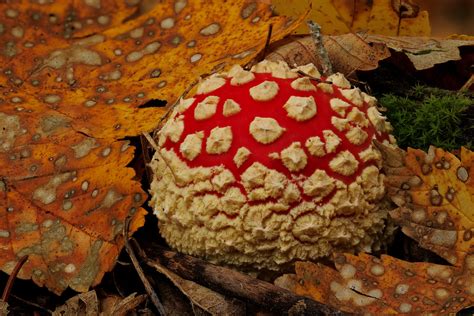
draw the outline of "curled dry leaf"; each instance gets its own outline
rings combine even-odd
[[[89,315],[112,316],[124,316],[128,313],[135,310],[137,306],[144,302],[146,298],[146,295],[137,295],[133,293],[124,298],[116,296],[109,296],[102,299],[99,299],[96,292],[94,290],[87,292],[78,294],[67,300],[65,304],[58,307],[56,309],[52,314],[52,316],[72,315]]]
[[[302,14],[311,7],[311,10],[308,18],[316,22],[322,26],[323,33],[333,35],[354,32],[362,32],[372,34],[378,34],[398,36],[430,36],[431,30],[429,23],[428,12],[420,10],[417,4],[410,0],[381,0],[375,1],[355,0],[273,0],[276,12],[281,14],[298,16]],[[305,25],[301,25],[297,30],[297,34],[307,34],[308,30]]]
[[[401,225],[404,233],[419,242],[421,246],[436,253],[455,266],[468,266],[474,270],[474,153],[465,148],[461,149],[460,159],[454,155],[439,148],[431,147],[428,153],[414,149],[408,149],[408,153],[400,149],[392,149],[379,143],[378,147],[384,155],[384,168],[387,174],[386,183],[389,197],[400,207],[391,212],[391,216]]]
[[[472,39],[429,38],[423,37],[390,36],[376,35],[367,35],[364,38],[367,43],[372,43],[383,44],[395,51],[405,54],[413,64],[416,70],[422,70],[430,68],[437,64],[441,64],[453,60],[461,60],[460,47],[465,46],[474,46],[474,40]]]
[[[130,315],[130,313],[136,311],[137,307],[145,301],[147,297],[146,295],[137,295],[137,293],[133,293],[128,296],[124,298],[119,296],[109,296],[102,299],[100,303],[101,311],[100,316],[123,316]]]
[[[199,76],[229,64],[249,62],[265,44],[269,25],[273,25],[273,40],[279,39],[293,30],[298,21],[280,17],[272,17],[269,5],[261,2],[233,1],[167,1],[156,5],[150,12],[124,22],[125,18],[135,10],[124,1],[95,1],[34,4],[30,1],[0,2],[0,240],[0,269],[10,274],[18,257],[29,254],[29,259],[19,274],[19,278],[29,278],[59,294],[68,286],[78,291],[86,291],[101,280],[103,274],[111,269],[123,244],[121,234],[124,218],[132,216],[131,233],[143,224],[144,209],[139,208],[146,198],[132,170],[125,167],[133,157],[133,149],[123,137],[136,135],[154,128],[166,110],[159,108],[139,108],[149,99],[173,101]]]
[[[0,299],[0,315],[8,315],[9,311],[8,310],[9,306],[8,303]]]
[[[372,70],[377,68],[380,60],[390,57],[390,52],[385,44],[379,44],[375,43],[371,45],[360,36],[356,34],[350,34],[323,37],[323,43],[335,72],[340,72],[348,77],[353,76],[356,70],[367,71]],[[305,37],[294,37],[285,44],[279,46],[273,47],[273,51],[265,58],[269,60],[284,60],[290,65],[304,65],[310,63],[315,64],[319,70],[322,68],[318,53],[313,40],[310,35]]]
[[[52,314],[52,316],[73,315],[99,315],[99,301],[96,292],[93,290],[88,292],[78,294],[67,300],[65,304],[57,308]]]
[[[281,285],[285,285],[298,294],[307,296],[347,312],[369,315],[406,314],[416,315],[425,314],[446,315],[451,314],[474,304],[474,293],[472,286],[474,267],[470,266],[470,270],[428,263],[410,263],[388,256],[382,256],[380,259],[366,254],[356,256],[348,254],[339,254],[334,258],[337,271],[324,265],[307,262],[296,262],[296,275],[277,282]]]

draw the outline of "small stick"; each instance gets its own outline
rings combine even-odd
[[[200,81],[201,77],[200,78],[193,81],[177,99],[168,109],[167,113],[161,117],[154,131],[153,136],[154,137],[156,137],[156,133],[160,130],[162,125],[170,116],[173,111],[174,108],[179,104],[180,100],[186,96]]]
[[[161,246],[155,244],[150,247],[147,252],[153,256],[142,257],[148,266],[156,268],[158,264],[163,266],[185,279],[195,282],[215,291],[231,297],[235,297],[244,301],[252,303],[269,311],[277,315],[287,314],[292,315],[347,315],[346,313],[338,311],[328,306],[306,297],[295,294],[287,290],[264,281],[257,279],[234,270],[211,264],[201,259],[167,250]]]
[[[125,248],[143,284],[147,293],[154,305],[157,309],[160,315],[166,315],[165,310],[163,306],[153,288],[146,277],[140,265],[132,247],[129,242],[129,235],[128,237],[130,222],[130,217],[127,217],[124,224],[123,233],[125,240]]]
[[[266,40],[265,45],[263,49],[260,61],[263,61],[261,60],[265,59],[266,53],[270,44],[271,40],[272,33],[273,29],[273,25],[271,24],[269,25],[269,29],[268,31]]]
[[[331,63],[326,49],[324,46],[321,33],[321,26],[313,21],[309,20],[307,23],[309,29],[317,50],[318,50],[319,59],[321,63],[323,74],[326,76],[333,74],[332,64]]]
[[[158,151],[159,149],[159,148],[155,141],[148,132],[145,132],[141,134],[143,134],[143,135],[155,151]]]
[[[466,91],[470,89],[474,84],[474,74],[471,75],[471,76],[465,84],[461,87],[459,91]]]
[[[266,58],[267,52],[270,46],[273,29],[273,25],[271,24],[270,23],[268,30],[265,44],[262,50],[249,62],[245,65],[242,67],[247,70],[252,69],[252,65],[253,66],[259,62],[263,61]]]
[[[13,284],[18,274],[22,267],[26,262],[28,258],[27,254],[26,256],[21,257],[15,266],[12,272],[9,277],[6,285],[5,286],[2,296],[2,301],[7,302],[10,293],[13,286]]]
[[[48,314],[52,314],[54,312],[40,305],[33,302],[31,302],[16,295],[12,294],[10,296],[16,300],[17,300],[20,302],[33,307],[44,312]]]

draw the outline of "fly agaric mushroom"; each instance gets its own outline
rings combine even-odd
[[[194,96],[180,101],[159,133],[158,148],[151,163],[154,175],[151,187],[151,203],[159,220],[160,232],[170,245],[182,252],[204,257],[213,262],[242,266],[273,269],[297,259],[303,260],[314,259],[330,255],[333,251],[370,251],[378,246],[387,217],[380,152],[371,144],[373,139],[387,143],[394,143],[390,125],[376,108],[376,99],[351,86],[342,73],[323,78],[312,64],[292,69],[285,63],[262,61],[249,71],[235,65],[228,73],[212,75],[200,83]]]

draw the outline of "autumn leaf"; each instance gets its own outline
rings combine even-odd
[[[264,47],[270,23],[273,27],[272,40],[278,40],[293,30],[299,21],[280,17],[271,17],[270,5],[260,2],[234,1],[230,2],[177,0],[159,3],[147,14],[130,16],[136,10],[124,1],[97,1],[32,4],[29,0],[0,4],[0,151],[0,268],[9,274],[21,256],[29,256],[19,275],[58,293],[69,287],[78,291],[86,291],[101,280],[104,273],[112,268],[123,244],[122,229],[125,217],[132,216],[131,233],[143,224],[144,209],[140,208],[146,197],[132,169],[126,167],[133,157],[133,148],[122,138],[153,130],[167,109],[141,106],[149,100],[160,99],[173,103],[187,87],[201,76],[235,63],[246,64]]]
[[[459,160],[455,155],[438,148],[430,147],[428,154],[420,150],[409,148],[407,153],[400,149],[392,149],[380,144],[378,146],[384,156],[384,169],[387,175],[386,182],[388,193],[392,200],[399,207],[390,213],[397,223],[402,226],[402,230],[405,234],[418,241],[421,246],[438,254],[452,264],[459,267],[468,266],[474,273],[474,182],[473,178],[474,166],[474,153],[465,148],[461,149]]]
[[[474,160],[474,153],[464,148],[461,149],[461,159],[438,148],[431,147],[427,154],[420,150],[410,149],[406,152],[401,149],[375,143],[383,154],[388,194],[399,207],[391,212],[392,217],[401,226],[404,233],[418,241],[421,246],[438,254],[455,266],[440,265],[431,263],[412,263],[384,255],[380,259],[366,254],[353,255],[349,254],[339,254],[334,256],[334,261],[337,271],[324,265],[307,262],[296,262],[296,275],[285,275],[277,281],[278,285],[286,287],[298,294],[307,296],[347,312],[362,314],[425,314],[448,315],[474,305],[474,245],[472,241],[474,224],[474,189],[472,173]]]
[[[375,69],[379,66],[379,61],[383,60],[390,57],[390,52],[385,44],[369,44],[364,38],[359,35],[350,33],[352,34],[329,36],[323,36],[323,44],[326,50],[334,72],[341,72],[347,77],[354,76],[356,71],[367,71]],[[312,63],[322,70],[321,61],[318,57],[319,54],[311,36],[304,37],[289,37],[288,43],[274,47],[274,50],[267,55],[266,59],[271,60],[283,60],[291,65],[304,65],[308,63]]]
[[[298,16],[310,8],[311,10],[308,18],[314,21],[322,26],[323,33],[330,35],[338,35],[353,32],[359,32],[371,34],[377,34],[397,36],[429,36],[431,32],[429,22],[428,13],[419,9],[419,6],[411,0],[383,0],[375,1],[353,0],[274,0],[275,9],[277,13]],[[297,34],[307,34],[308,30],[305,25],[301,25],[297,30]]]
[[[407,56],[412,63],[416,70],[422,70],[427,69],[439,64],[454,60],[461,60],[461,57],[459,49],[464,46],[474,46],[474,39],[465,39],[437,38],[393,36],[372,35],[368,35],[363,38],[369,43],[382,44],[395,51],[402,53]]]
[[[58,307],[52,314],[53,316],[66,315],[77,315],[81,314],[88,315],[99,315],[99,301],[96,292],[94,290],[87,292],[78,294],[67,300],[64,305]]]
[[[283,281],[276,281],[280,286],[284,286],[298,294],[310,297],[317,301],[325,303],[346,312],[368,315],[407,314],[415,315],[426,314],[447,315],[458,311],[474,304],[474,293],[472,288],[473,270],[467,271],[457,267],[452,267],[427,263],[411,263],[388,256],[383,255],[380,259],[366,254],[356,256],[348,254],[337,254],[334,258],[337,271],[324,265],[307,262],[296,262],[296,275],[285,276]]]
[[[73,315],[87,315],[110,316],[123,316],[127,315],[131,312],[135,311],[138,306],[145,301],[147,295],[136,295],[135,292],[124,298],[117,296],[108,296],[104,298],[98,298],[97,292],[93,290],[85,293],[80,293],[67,300],[64,305],[59,306],[53,311],[52,316]]]

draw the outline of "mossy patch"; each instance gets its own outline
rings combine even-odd
[[[385,94],[380,99],[380,104],[388,109],[386,113],[394,128],[394,133],[400,147],[405,148],[409,147],[427,150],[430,145],[449,150],[455,150],[463,146],[473,150],[474,130],[474,95],[469,92],[462,93],[422,86],[415,86],[404,95]]]

